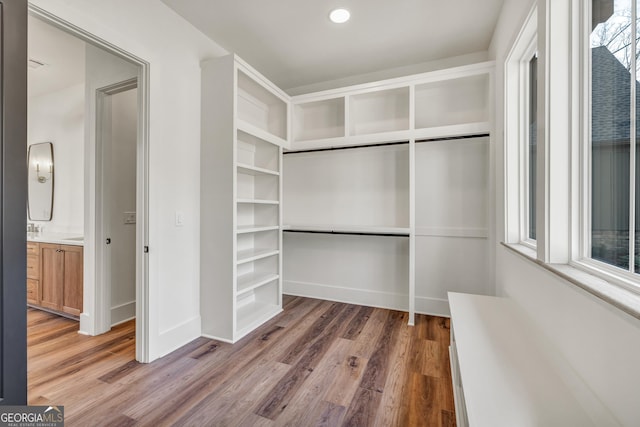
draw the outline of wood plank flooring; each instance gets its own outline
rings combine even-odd
[[[285,296],[284,312],[234,345],[201,338],[150,364],[135,363],[134,322],[118,325],[109,333],[96,337],[78,335],[76,322],[33,309],[28,310],[28,345],[29,403],[65,405],[66,425],[73,426],[456,426],[448,353],[449,319],[418,315],[415,328],[407,326],[407,313],[298,297]]]

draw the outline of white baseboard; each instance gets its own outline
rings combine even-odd
[[[313,298],[346,303],[403,311],[408,311],[408,295],[359,289],[339,287],[314,283],[291,281],[283,281],[283,292],[289,295]],[[416,313],[423,314],[446,317],[450,317],[450,313],[448,300],[436,298],[418,296],[416,299]]]
[[[450,317],[450,312],[449,303],[447,299],[424,297],[417,296],[415,300],[416,306],[415,305],[416,313],[444,317]]]
[[[157,354],[150,354],[150,361],[153,361],[170,353],[201,336],[201,316],[197,316],[163,332],[160,332],[157,338],[157,345],[155,347]]]
[[[285,294],[326,300],[388,309],[404,311],[408,311],[408,296],[399,294],[350,288],[303,282],[287,281],[283,281],[283,291]]]
[[[136,312],[136,300],[130,302],[118,305],[111,308],[111,325],[114,326],[127,321],[131,319],[135,318]]]

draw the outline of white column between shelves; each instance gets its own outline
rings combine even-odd
[[[281,309],[283,305],[283,230],[283,206],[284,202],[283,191],[283,149],[281,146],[278,151],[279,190],[278,198],[279,202],[278,211],[278,223],[279,227],[278,234],[278,252],[279,250],[278,259],[278,304]],[[293,141],[292,133],[291,135],[290,133],[288,141]]]
[[[415,167],[416,163],[415,158],[415,139],[411,139],[409,142],[409,317],[408,324],[411,326],[415,325],[415,251],[415,200],[416,196],[415,187]]]
[[[344,96],[344,136],[345,138],[349,136],[350,136],[351,118],[351,109],[350,104],[351,100],[351,96],[347,94],[347,95]]]

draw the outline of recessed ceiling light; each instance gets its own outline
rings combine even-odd
[[[339,23],[338,24],[347,22],[350,18],[350,13],[347,9],[339,8],[331,11],[329,15],[330,20],[335,23]]]

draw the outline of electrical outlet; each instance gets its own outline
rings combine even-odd
[[[124,220],[124,224],[136,224],[136,212],[124,212],[123,216]]]

